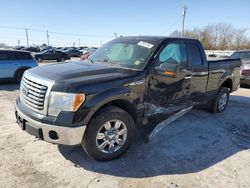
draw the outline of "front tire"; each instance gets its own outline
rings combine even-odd
[[[213,113],[219,113],[223,112],[226,108],[229,100],[229,88],[225,87],[222,87],[219,91],[218,95],[216,96],[217,97],[208,102],[208,111],[212,112]]]
[[[130,115],[127,112],[120,108],[111,106],[112,107],[107,107],[101,110],[101,112],[96,115],[91,121],[87,128],[81,144],[86,153],[92,158],[100,161],[111,160],[117,158],[126,152],[133,138],[134,130],[134,122]]]

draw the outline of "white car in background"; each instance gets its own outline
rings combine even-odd
[[[240,50],[242,51],[237,51],[232,54],[230,58],[238,58],[242,60],[242,64],[240,74],[241,72],[241,85],[249,85],[250,87],[250,50]]]

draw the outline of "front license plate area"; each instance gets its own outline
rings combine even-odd
[[[43,135],[42,130],[43,129],[39,128],[33,126],[27,122],[25,124],[25,128],[26,132],[27,132],[32,135],[35,136],[40,139],[43,139]]]

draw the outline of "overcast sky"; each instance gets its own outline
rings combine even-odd
[[[185,4],[188,6],[186,24],[186,28],[200,27],[214,23],[229,23],[237,27],[246,28],[250,29],[250,0],[240,0],[236,1],[232,0],[225,1],[211,0],[207,1],[195,0],[170,0],[124,0],[122,1],[116,0],[24,0],[0,0],[0,43],[4,42],[10,45],[17,45],[19,39],[22,46],[26,44],[26,37],[24,28],[28,28],[29,44],[38,44],[47,43],[46,29],[49,33],[50,44],[57,46],[73,45],[73,43],[82,45],[87,44],[98,45],[114,38],[114,31],[119,35],[166,35],[175,30],[181,28],[181,21],[182,9]]]

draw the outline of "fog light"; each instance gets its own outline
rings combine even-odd
[[[49,137],[53,140],[58,140],[59,138],[58,134],[56,133],[58,132],[53,131],[49,131]]]

